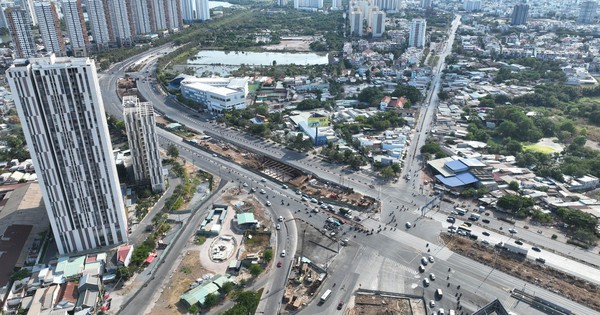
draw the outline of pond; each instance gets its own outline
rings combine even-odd
[[[268,52],[232,52],[205,50],[198,53],[194,59],[187,60],[189,65],[210,65],[214,64],[231,65],[259,65],[270,66],[275,61],[277,65],[286,65],[290,64],[303,65],[316,65],[328,63],[328,55],[321,55],[314,53],[290,53]]]
[[[212,9],[217,7],[221,7],[228,8],[234,5],[232,4],[227,2],[221,1],[209,1],[209,9]]]

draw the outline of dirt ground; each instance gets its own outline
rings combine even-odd
[[[444,234],[440,236],[444,241],[446,246],[452,250],[460,254],[512,275],[521,279],[537,285],[596,310],[600,312],[600,300],[597,299],[600,294],[600,287],[591,283],[562,272],[528,260],[523,261],[515,259],[512,255],[499,255],[492,247],[479,244],[463,237]]]
[[[284,51],[282,50],[291,51],[303,52],[310,51],[310,44],[317,39],[309,35],[303,37],[295,37],[285,38],[287,37],[281,38],[280,44],[263,46],[262,48],[266,50],[277,51]]]
[[[357,294],[354,298],[354,307],[345,314],[350,315],[382,315],[386,314],[403,315],[418,315],[425,314],[425,310],[422,301],[419,303],[408,298],[395,298],[387,296],[371,295]]]
[[[209,272],[201,266],[199,258],[199,252],[194,250],[186,251],[185,256],[170,281],[171,285],[164,290],[160,297],[156,302],[155,306],[149,314],[154,315],[174,314],[179,313],[186,314],[188,309],[181,309],[178,303],[180,296],[189,289],[190,284],[203,275]]]

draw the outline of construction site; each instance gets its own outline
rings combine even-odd
[[[427,315],[426,304],[422,297],[406,295],[402,294],[367,290],[358,290],[354,296],[354,306],[345,313],[348,315],[377,315],[384,314],[407,315]]]

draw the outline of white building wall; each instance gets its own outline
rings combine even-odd
[[[182,13],[184,21],[202,21],[209,20],[210,18],[209,5],[208,0],[182,0]]]
[[[111,40],[109,32],[109,24],[110,20],[107,12],[105,12],[104,6],[105,0],[87,0],[87,5],[86,7],[88,15],[89,22],[91,29],[92,36],[97,50],[103,50],[108,48],[109,43]]]
[[[87,33],[87,29],[85,23],[83,13],[81,0],[62,0],[62,7],[63,19],[66,25],[71,47],[75,56],[78,57],[82,57],[87,55],[89,47],[89,41]]]
[[[410,26],[409,43],[409,47],[416,47],[420,48],[425,45],[426,19],[413,19]]]
[[[135,30],[135,34],[138,35],[148,34],[152,32],[151,24],[150,21],[152,12],[149,11],[149,5],[148,0],[131,0],[130,3],[134,24]]]
[[[127,221],[115,164],[94,61],[86,58],[59,58],[52,56],[47,58],[17,59],[7,71],[7,79],[15,97],[15,103],[42,190],[45,205],[60,254],[94,249],[100,247],[127,243]]]
[[[123,99],[124,117],[129,146],[131,153],[134,174],[136,181],[142,183],[147,182],[151,184],[152,191],[157,192],[164,191],[165,187],[162,171],[162,167],[158,139],[155,128],[156,123],[153,108],[151,104],[147,102],[140,102],[136,96],[125,96]]]
[[[112,29],[116,40],[119,46],[128,46],[132,45],[132,41],[133,31],[131,28],[130,18],[128,14],[128,7],[126,2],[121,0],[108,0],[108,4],[110,17],[110,21],[112,22]]]
[[[8,8],[4,11],[6,18],[8,28],[10,33],[14,48],[14,51],[17,58],[26,58],[36,56],[37,51],[31,27],[32,25],[29,12],[25,9],[18,6]]]
[[[38,27],[46,50],[49,54],[53,52],[57,55],[62,56],[66,55],[65,46],[58,18],[58,14],[54,3],[47,1],[39,1],[34,3],[34,12],[38,22]]]

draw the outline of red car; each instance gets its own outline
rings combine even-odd
[[[344,302],[342,301],[340,301],[337,307],[337,310],[341,310],[343,308]]]
[[[279,269],[282,265],[282,263],[280,260],[277,264],[277,266]]]

